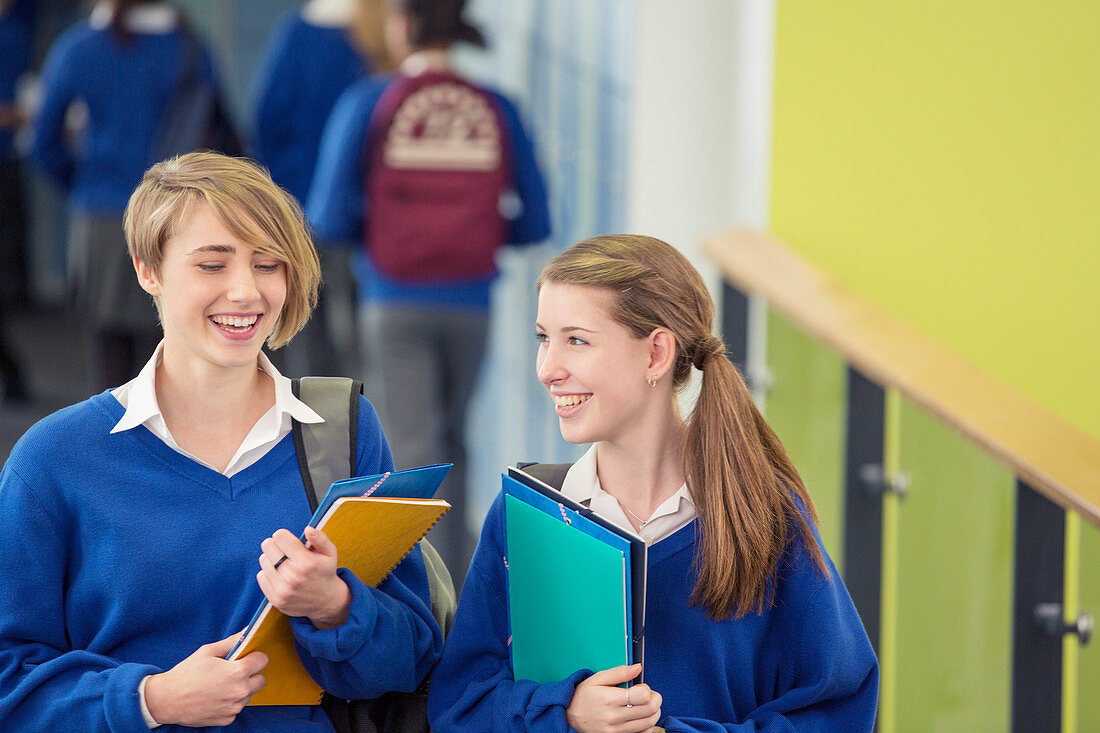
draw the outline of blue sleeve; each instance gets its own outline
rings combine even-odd
[[[429,692],[428,711],[432,730],[438,733],[457,731],[480,731],[540,733],[562,733],[568,729],[564,714],[577,684],[589,674],[581,670],[564,680],[543,685],[529,680],[513,680],[509,646],[510,640],[503,535],[503,503],[499,494],[488,513],[480,540],[463,587],[453,627],[448,636],[443,656],[433,675]]]
[[[142,717],[137,689],[142,677],[164,671],[150,665],[127,663],[88,650],[73,650],[67,636],[65,618],[66,532],[63,523],[32,489],[34,482],[20,476],[14,465],[32,463],[36,457],[22,455],[26,451],[17,445],[0,475],[0,531],[19,540],[0,543],[0,669],[0,717],[4,730],[57,730],[111,733],[147,730]]]
[[[338,572],[349,586],[352,596],[347,623],[331,629],[316,630],[307,619],[292,618],[291,623],[304,665],[314,679],[327,691],[348,699],[373,698],[390,691],[413,691],[439,658],[443,646],[442,633],[431,612],[428,578],[420,548],[416,547],[377,588],[368,587],[345,569]],[[392,457],[375,411],[366,399],[360,399],[358,475],[370,475],[394,469]]]
[[[30,155],[35,164],[65,192],[69,191],[74,171],[74,159],[66,141],[64,125],[67,110],[76,97],[76,75],[82,66],[78,61],[75,45],[78,35],[71,31],[62,35],[51,48],[44,64],[40,84],[43,94],[40,108],[33,125],[33,143]]]
[[[258,63],[250,96],[253,102],[250,136],[252,152],[257,160],[270,168],[275,157],[286,148],[294,130],[291,113],[295,105],[292,85],[286,82],[292,66],[292,48],[293,10],[280,18]]]
[[[545,184],[538,163],[533,142],[527,134],[517,110],[508,99],[498,94],[494,94],[500,108],[505,123],[512,164],[514,190],[519,199],[522,209],[518,216],[510,221],[507,242],[513,244],[525,244],[539,242],[549,237],[551,230],[549,208]]]
[[[328,242],[361,241],[365,212],[364,191],[365,182],[364,151],[367,130],[371,115],[385,86],[381,80],[372,78],[363,80],[352,86],[340,96],[326,124],[322,135],[317,164],[306,208],[307,217],[314,231],[320,239]]]
[[[669,733],[748,733],[758,731],[773,733],[816,730],[873,731],[878,691],[878,665],[858,615],[835,569],[831,580],[824,580],[810,596],[800,616],[799,655],[796,678],[791,688],[754,710],[738,723],[724,723],[688,717],[666,717],[659,724]]]

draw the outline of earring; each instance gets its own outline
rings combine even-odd
[[[656,375],[650,375],[648,379],[647,378],[647,383],[651,388],[655,387],[657,383],[657,379]]]

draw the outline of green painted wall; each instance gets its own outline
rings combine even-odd
[[[1095,242],[1100,229],[1100,134],[1100,4],[1075,1],[975,0],[964,3],[934,0],[913,4],[852,0],[811,3],[777,0],[771,215],[771,232],[846,285],[899,316],[1092,435],[1100,438],[1100,338],[1100,249]],[[919,692],[909,688],[912,653],[932,654],[929,635],[907,654],[901,638],[899,724],[912,712],[932,730],[999,729],[986,725],[968,729],[970,703],[945,707],[947,690]],[[1079,730],[1100,730],[1100,651],[1095,643],[1080,653]],[[1081,607],[1100,615],[1100,531],[1085,526],[1082,540]],[[900,619],[901,629],[911,640],[938,631],[935,619]],[[925,430],[909,431],[902,453],[913,456],[927,449]],[[908,499],[900,509],[908,534],[926,531]],[[901,613],[923,596],[912,597],[903,570]],[[959,677],[960,695],[986,694]],[[1000,500],[996,492],[977,492],[990,502]],[[935,708],[922,715],[910,702]],[[942,520],[948,514],[927,514],[926,521]],[[990,579],[980,575],[966,581],[983,584]],[[975,514],[984,507],[967,504],[964,509]]]
[[[773,232],[845,283],[1100,438],[1100,390],[1094,386],[1100,362],[1100,249],[1096,242],[1100,227],[1100,134],[1100,3],[1017,0],[929,0],[918,3],[885,3],[874,0],[833,0],[819,4],[779,0],[777,19],[771,225]]]

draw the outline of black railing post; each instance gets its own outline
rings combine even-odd
[[[865,476],[876,467],[881,475],[883,462],[885,422],[885,391],[853,368],[848,368],[848,400],[845,494],[843,556],[844,580],[875,650],[879,651],[882,561],[882,491],[869,484]]]
[[[1065,511],[1018,479],[1016,506],[1012,691],[1012,730],[1019,733],[1035,731],[1059,731],[1061,727],[1062,675],[1062,643],[1061,622],[1064,585]],[[1058,628],[1054,634],[1044,628],[1039,615],[1044,606],[1056,614]]]
[[[748,296],[723,281],[722,294],[722,312],[721,319],[722,337],[726,346],[727,356],[737,367],[743,378],[747,378],[746,370],[748,361],[748,339],[749,301]]]

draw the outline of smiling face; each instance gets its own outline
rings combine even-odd
[[[273,255],[259,253],[233,235],[206,202],[199,200],[174,235],[166,241],[158,273],[140,261],[136,263],[142,287],[157,298],[165,335],[165,359],[180,360],[192,370],[211,366],[255,368],[260,349],[277,324],[287,296],[286,265]]]
[[[629,441],[633,431],[644,428],[660,396],[646,384],[652,356],[650,339],[636,337],[609,315],[614,292],[607,289],[549,282],[540,287],[536,328],[540,345],[536,363],[539,378],[553,398],[563,437],[572,444]]]

